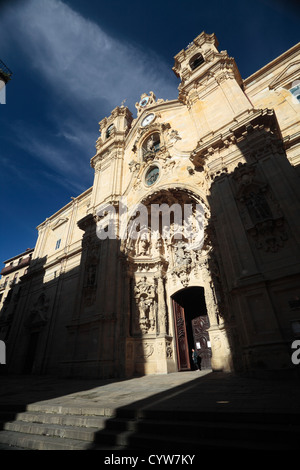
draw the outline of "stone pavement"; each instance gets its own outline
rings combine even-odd
[[[10,376],[0,375],[0,407],[2,411],[15,405],[24,410],[36,403],[42,404],[49,408],[58,406],[81,409],[83,413],[93,413],[93,409],[103,409],[106,416],[113,416],[116,410],[122,408],[149,409],[153,408],[174,411],[207,411],[226,412],[285,413],[300,414],[300,379],[272,379],[239,377],[229,374],[206,370],[200,371],[177,372],[169,374],[151,375],[126,379],[93,380],[89,379],[67,379],[44,376]]]

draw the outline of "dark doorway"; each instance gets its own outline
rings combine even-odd
[[[37,330],[36,332],[32,332],[30,335],[29,343],[26,357],[25,361],[24,372],[25,374],[29,374],[33,372],[32,371],[36,355],[37,345],[38,345],[39,333]]]
[[[201,369],[209,369],[211,366],[211,350],[208,329],[210,325],[207,313],[204,294],[204,288],[200,287],[190,287],[179,291],[172,296],[176,338],[178,369],[180,371],[193,369],[193,362],[191,358],[192,349],[195,349],[201,359]]]

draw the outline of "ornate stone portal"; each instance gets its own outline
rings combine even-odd
[[[133,235],[131,231],[136,229],[138,216],[131,218],[128,238],[121,244],[131,288],[129,331],[127,342],[126,370],[128,375],[135,373],[163,373],[177,370],[177,353],[178,347],[175,314],[172,297],[176,292],[187,289],[191,286],[200,286],[205,288],[205,297],[212,336],[211,347],[215,348],[214,363],[223,370],[230,369],[230,353],[224,328],[219,326],[222,322],[218,316],[218,304],[208,266],[209,252],[210,248],[204,247],[204,230],[207,218],[207,208],[186,190],[171,189],[167,191],[159,191],[142,202],[148,212],[148,224],[143,226]],[[195,305],[195,316],[204,314],[200,308],[197,314],[197,305]],[[186,340],[189,355],[193,345]],[[152,219],[158,215],[158,226]],[[182,333],[187,337],[187,330]]]

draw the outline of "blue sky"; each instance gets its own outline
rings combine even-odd
[[[203,31],[217,34],[220,50],[226,50],[235,58],[242,77],[246,78],[299,41],[300,8],[297,2],[290,0],[254,0],[248,3],[234,0],[220,1],[147,1],[35,0],[0,0],[0,58],[14,73],[6,89],[6,105],[0,105],[0,184],[1,194],[0,217],[0,262],[34,246],[37,238],[36,226],[93,184],[93,171],[90,166],[90,159],[95,155],[95,143],[99,133],[98,122],[124,101],[136,117],[135,105],[142,93],[153,91],[157,98],[177,99],[179,82],[172,70],[175,55]]]

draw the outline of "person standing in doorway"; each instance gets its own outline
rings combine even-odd
[[[192,358],[194,365],[194,370],[201,370],[201,359],[198,355],[197,351],[194,349],[192,349]]]

